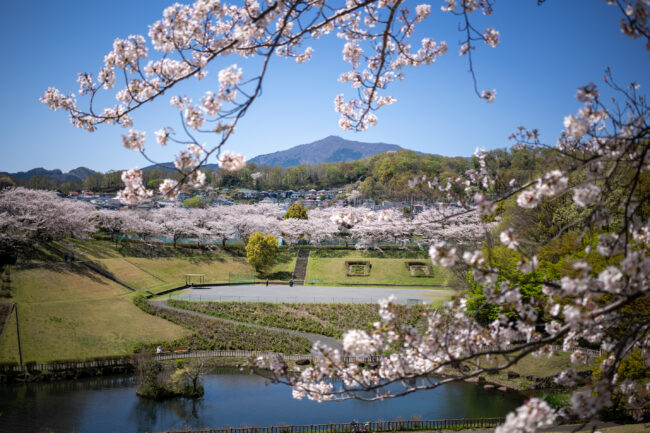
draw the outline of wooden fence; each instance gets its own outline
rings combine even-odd
[[[286,425],[262,427],[232,427],[213,429],[186,430],[170,431],[165,433],[345,433],[378,432],[422,431],[452,429],[485,428],[493,428],[505,422],[505,417],[495,417],[493,418],[466,418],[454,419],[420,420],[379,421],[364,423],[344,423],[301,425]]]

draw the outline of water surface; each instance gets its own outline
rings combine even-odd
[[[351,401],[321,403],[305,400],[294,400],[288,387],[281,385],[270,385],[262,377],[241,373],[235,369],[219,369],[217,373],[204,376],[205,396],[199,400],[176,399],[158,402],[140,398],[135,395],[136,384],[134,376],[117,376],[48,383],[24,384],[5,384],[0,387],[0,432],[106,433],[155,432],[181,429],[185,427],[262,426],[282,424],[308,424],[379,420],[409,419],[416,416],[426,419],[503,416],[524,401],[520,394],[485,390],[473,384],[457,383],[399,398],[373,402]]]

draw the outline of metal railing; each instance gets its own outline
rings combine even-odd
[[[428,420],[375,421],[362,423],[353,422],[347,423],[313,424],[309,425],[283,425],[263,427],[228,427],[213,429],[184,430],[170,431],[165,433],[294,433],[345,433],[380,432],[425,431],[451,429],[486,428],[493,428],[505,422],[505,417],[487,417],[485,418],[463,418]]]

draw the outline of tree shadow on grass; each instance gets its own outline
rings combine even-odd
[[[276,264],[277,263],[282,263],[282,264],[291,262],[294,258],[295,256],[294,254],[288,253],[283,252],[283,253],[278,254],[275,259]]]
[[[258,272],[257,277],[261,279],[278,280],[283,280],[287,281],[291,279],[293,274],[289,271],[279,271],[270,273],[262,272]]]

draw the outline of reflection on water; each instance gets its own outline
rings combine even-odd
[[[409,419],[415,415],[425,419],[501,416],[516,407],[524,399],[518,394],[484,390],[472,384],[464,383],[449,384],[437,389],[421,392],[400,398],[373,402],[350,401],[317,403],[312,401],[292,399],[290,389],[281,385],[270,385],[261,377],[242,373],[235,369],[221,369],[204,378],[205,396],[202,400],[175,399],[159,402],[139,398],[135,394],[135,380],[130,375],[24,385],[13,384],[0,386],[0,432],[81,432],[152,432],[192,427],[196,428],[207,427],[250,425],[305,424],[375,420]]]

